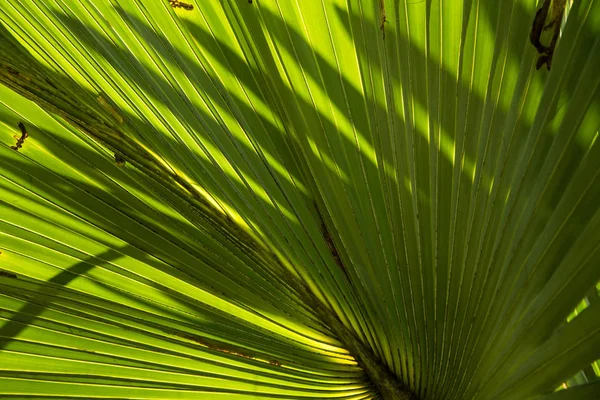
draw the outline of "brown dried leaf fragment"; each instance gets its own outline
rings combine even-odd
[[[545,46],[540,43],[541,35],[543,31],[550,7],[551,0],[545,0],[541,8],[536,12],[530,33],[530,40],[539,53],[544,53],[549,49]]]
[[[565,9],[566,4],[566,0],[544,0],[542,7],[536,13],[530,33],[530,41],[541,55],[536,62],[536,69],[540,69],[542,65],[546,64],[548,70],[550,70],[552,60],[560,33],[561,24]],[[541,42],[543,32],[553,28],[552,36],[548,47]]]
[[[27,132],[23,123],[19,122],[18,126],[21,132],[21,136],[20,137],[14,136],[16,137],[17,141],[16,145],[11,147],[13,150],[18,151],[22,146],[26,138],[29,136]]]
[[[536,70],[539,70],[545,63],[547,66],[548,71],[550,68],[549,58],[548,55],[541,55],[538,59],[536,63]]]
[[[185,10],[189,10],[187,11],[193,10],[193,5],[175,0],[169,0],[170,5],[174,8],[182,8]]]

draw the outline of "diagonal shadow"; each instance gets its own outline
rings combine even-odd
[[[25,305],[11,316],[0,328],[0,350],[8,348],[11,341],[17,339],[22,331],[31,325],[44,326],[41,315],[46,309],[50,309],[106,324],[180,346],[196,349],[201,348],[206,352],[233,359],[243,357],[249,364],[265,367],[265,361],[277,368],[283,363],[293,365],[295,361],[285,360],[286,354],[306,355],[308,363],[321,360],[323,372],[328,370],[328,358],[295,346],[291,341],[280,338],[279,349],[275,350],[269,346],[275,336],[271,332],[266,336],[259,330],[253,330],[244,324],[238,326],[229,318],[201,306],[195,310],[205,315],[198,333],[198,319],[190,315],[187,319],[183,314],[97,281],[97,284],[130,298],[136,303],[143,304],[147,310],[142,312],[139,306],[128,312],[130,305],[105,299],[95,298],[93,302],[88,298],[83,302],[65,295],[72,291],[64,287],[74,280],[83,276],[96,266],[106,266],[123,255],[126,249],[122,248],[117,251],[112,249],[67,268],[40,286],[38,282],[16,275],[10,278],[26,283],[25,286],[4,286],[2,294],[25,301]],[[117,345],[141,349],[188,358],[219,366],[226,366],[239,371],[247,371],[242,367],[232,366],[225,362],[211,361],[194,354],[162,348],[125,338],[71,326],[61,322],[53,322],[53,326],[45,327],[85,338],[92,338]],[[197,371],[186,368],[112,355],[102,354],[89,348],[66,349],[56,345],[63,356],[72,359],[84,358],[88,362],[92,356],[95,362],[114,364],[115,359],[121,361],[121,365],[197,375]],[[206,337],[216,333],[222,338],[238,344],[232,345]],[[302,372],[290,380],[300,382],[299,377],[309,378],[315,377],[309,372]],[[256,375],[268,377],[271,373],[252,370]],[[245,328],[248,336],[239,338],[239,330]],[[229,377],[240,382],[255,382],[241,378]],[[282,384],[265,384],[269,386],[285,388]],[[22,378],[23,372],[13,371],[14,375]],[[272,359],[274,353],[279,353],[279,361]],[[205,371],[204,376],[220,377]],[[75,340],[72,346],[85,345]],[[179,385],[181,389],[186,389],[186,385]],[[41,346],[56,346],[47,343]],[[122,383],[132,381],[126,378]]]

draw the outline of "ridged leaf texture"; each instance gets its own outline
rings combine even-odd
[[[552,1],[549,15],[563,9],[560,35],[548,69],[529,38],[535,14],[545,1],[449,0],[188,0],[182,3],[157,0],[0,0],[0,281],[0,398],[267,399],[598,399],[600,346],[600,140],[600,0]]]

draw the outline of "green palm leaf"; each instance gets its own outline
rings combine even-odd
[[[252,1],[198,1],[190,11],[163,1],[0,1],[0,133],[0,393],[6,398],[219,398],[458,399],[597,398],[597,361],[600,357],[600,321],[597,284],[600,279],[600,102],[600,1],[582,0],[572,4],[549,69],[535,70],[539,54],[528,40],[537,5],[532,1]],[[577,387],[555,391],[562,384]]]

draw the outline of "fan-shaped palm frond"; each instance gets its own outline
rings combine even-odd
[[[505,399],[595,399],[599,396],[600,305],[597,300],[600,275],[600,103],[600,0],[566,2],[438,0],[191,1],[0,0],[0,182],[0,393],[7,398],[170,398]],[[542,20],[535,11],[547,7]]]

